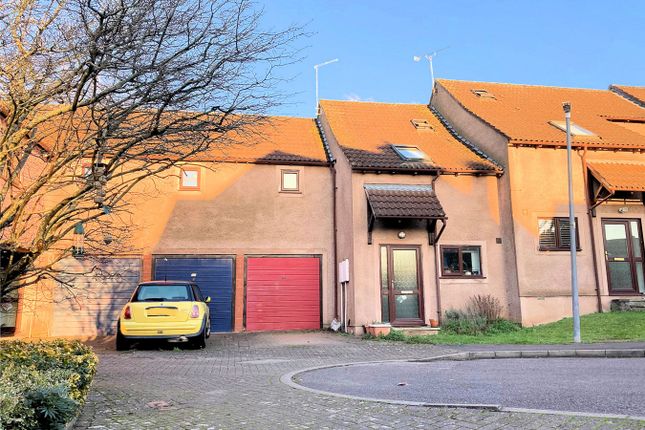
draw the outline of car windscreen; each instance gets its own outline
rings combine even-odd
[[[191,289],[189,285],[140,285],[132,300],[133,302],[154,301],[193,301]]]

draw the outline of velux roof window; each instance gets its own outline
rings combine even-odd
[[[416,146],[394,145],[393,144],[393,148],[402,159],[408,161],[421,161],[427,158],[426,154],[417,147]]]
[[[571,134],[575,136],[595,136],[595,133],[592,132],[572,122],[571,121],[570,126]],[[548,123],[562,131],[566,132],[566,121],[558,121],[553,120]]]
[[[487,90],[483,89],[472,89],[473,94],[480,98],[491,99],[495,100],[496,98],[494,95]]]

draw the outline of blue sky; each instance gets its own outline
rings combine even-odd
[[[588,1],[466,0],[424,1],[384,0],[259,0],[265,12],[265,25],[278,28],[293,24],[306,24],[306,30],[314,34],[302,42],[304,60],[280,72],[295,78],[281,89],[291,93],[287,103],[270,113],[280,115],[313,116],[315,101],[313,65],[337,57],[340,61],[320,69],[320,97],[330,99],[351,99],[409,103],[427,103],[430,90],[430,81],[427,60],[415,64],[412,57],[450,46],[434,59],[435,77],[455,79],[593,88],[607,88],[610,83],[645,86],[645,0]]]

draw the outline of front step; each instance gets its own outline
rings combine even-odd
[[[434,328],[427,326],[423,326],[419,327],[397,327],[392,329],[401,332],[407,336],[435,335],[439,333],[441,329],[439,328]]]

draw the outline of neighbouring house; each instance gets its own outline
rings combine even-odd
[[[507,259],[505,249],[512,245],[506,241],[499,204],[500,194],[499,183],[504,174],[501,166],[451,129],[440,115],[432,112],[426,105],[374,103],[322,100],[320,104],[319,122],[334,159],[336,175],[337,262],[349,260],[349,282],[336,292],[339,304],[347,303],[347,309],[338,310],[354,333],[361,333],[366,324],[383,321],[399,327],[426,326],[430,319],[440,319],[444,309],[463,307],[471,296],[479,294],[496,296],[506,309],[505,316],[511,316],[518,300],[513,277],[513,261]]]
[[[126,254],[108,258],[69,258],[63,261],[68,282],[77,288],[60,288],[59,284],[42,285],[37,306],[18,315],[19,335],[36,337],[55,336],[89,337],[114,333],[119,312],[138,282],[156,279],[195,280],[206,295],[211,296],[212,330],[216,332],[304,329],[317,329],[333,319],[333,297],[327,294],[334,286],[333,195],[330,164],[314,119],[273,117],[269,121],[233,138],[232,143],[191,159],[163,177],[150,178],[139,185],[129,197],[131,205],[125,221],[132,224],[131,250]]]
[[[524,325],[530,325],[559,319],[571,315],[570,265],[565,118],[562,104],[570,101],[573,156],[573,181],[578,244],[577,258],[581,313],[608,310],[613,299],[642,297],[645,292],[643,233],[645,178],[645,112],[643,108],[645,88],[614,86],[609,90],[598,90],[446,80],[437,80],[431,103],[432,108],[441,114],[461,136],[489,155],[505,169],[500,181],[500,215],[504,230],[503,240],[509,244],[507,260],[517,262],[505,270],[517,271],[517,276],[508,278],[508,288],[519,293],[520,307],[514,311]]]

